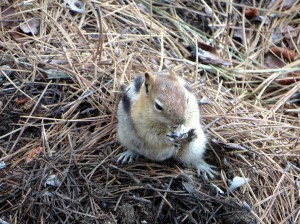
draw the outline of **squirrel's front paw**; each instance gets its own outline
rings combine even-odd
[[[191,129],[186,133],[183,135],[185,136],[183,140],[185,142],[183,143],[188,143],[195,139],[197,137],[196,133],[196,129]]]
[[[197,168],[197,174],[198,176],[203,175],[205,179],[208,179],[207,175],[212,179],[219,175],[219,172],[214,170],[216,167],[212,165],[207,164],[205,161],[202,161],[201,163],[197,165],[196,170]]]
[[[124,164],[128,163],[129,164],[133,162],[133,160],[139,157],[139,153],[138,155],[136,152],[129,150],[128,150],[124,152],[119,154],[117,161],[118,164]]]
[[[169,144],[170,143],[176,147],[180,147],[181,146],[181,142],[179,140],[177,135],[176,135],[172,132],[173,133],[168,133],[166,136],[166,140]]]
[[[168,141],[176,146],[180,146],[183,144],[191,142],[191,141],[197,137],[196,132],[195,134],[195,129],[181,128],[183,129],[176,130],[178,131],[173,131],[167,134],[167,141]]]

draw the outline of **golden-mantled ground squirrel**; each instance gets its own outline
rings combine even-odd
[[[162,161],[172,157],[181,162],[187,166],[196,168],[198,176],[202,173],[212,178],[217,174],[213,167],[205,162],[203,156],[206,149],[206,145],[207,139],[200,125],[200,114],[197,100],[191,89],[183,79],[179,77],[172,71],[155,75],[147,73],[138,77],[127,87],[126,92],[119,103],[118,108],[118,127],[117,134],[119,142],[128,149],[119,155],[118,163],[131,163],[134,159],[140,155],[155,161]]]

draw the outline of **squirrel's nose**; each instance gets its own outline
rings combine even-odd
[[[173,121],[175,125],[180,125],[184,124],[186,120],[183,112],[179,109],[175,110],[177,109],[171,109],[173,110],[169,110],[170,114],[172,114],[173,119],[171,120]]]

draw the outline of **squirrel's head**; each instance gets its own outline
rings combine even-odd
[[[144,89],[146,96],[146,100],[149,107],[148,109],[149,115],[152,115],[162,123],[164,123],[169,126],[176,126],[181,125],[185,122],[187,102],[188,101],[186,93],[184,88],[178,79],[177,75],[171,70],[168,75],[153,75],[145,72],[144,79]]]

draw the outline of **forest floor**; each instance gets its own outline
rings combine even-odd
[[[300,223],[300,13],[300,1],[237,1],[208,0],[192,1],[143,0],[81,1],[19,1],[1,1],[0,22],[1,27],[0,48],[0,223],[167,223]],[[195,170],[187,168],[172,160],[156,163],[143,158],[128,165],[119,166],[116,161],[117,155],[125,149],[116,141],[116,105],[122,95],[122,88],[144,71],[155,72],[171,68],[191,85],[198,97],[202,115],[202,125],[210,140],[206,159],[220,171],[220,176],[209,181],[197,176]],[[243,182],[239,188],[232,188],[232,180],[239,178]]]

